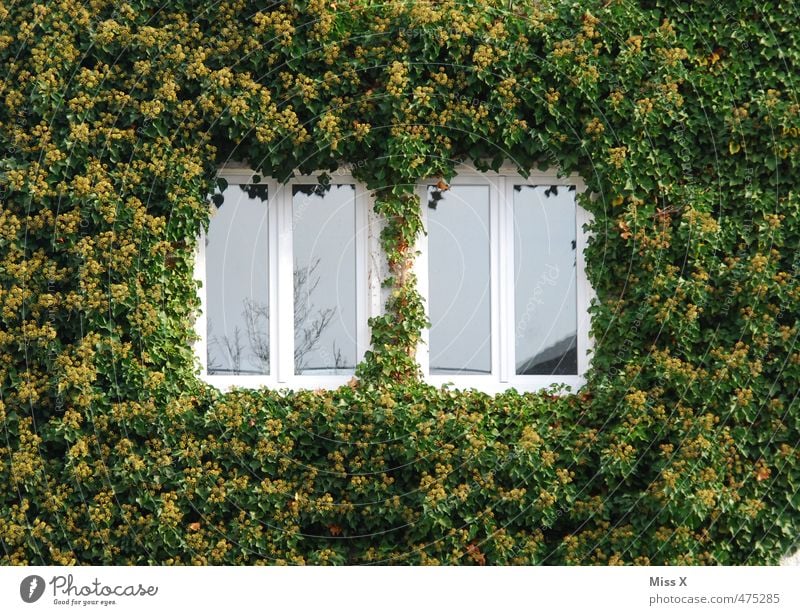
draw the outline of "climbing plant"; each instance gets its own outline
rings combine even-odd
[[[800,109],[794,86],[798,49],[795,8],[787,2],[555,1],[257,1],[255,0],[0,2],[0,425],[0,564],[250,564],[254,563],[693,564],[774,563],[795,547],[800,530],[800,353],[798,349],[800,208],[797,185]],[[386,314],[371,320],[372,346],[349,385],[333,391],[217,390],[198,380],[193,327],[199,304],[192,269],[198,232],[207,227],[216,169],[231,158],[277,179],[347,168],[375,194],[388,268]],[[436,388],[421,382],[414,352],[427,321],[411,266],[422,225],[414,184],[421,177],[451,178],[461,162],[487,171],[508,161],[520,169],[555,168],[584,177],[588,194],[580,203],[594,215],[585,261],[597,298],[591,309],[594,350],[587,384],[578,391],[496,395]]]

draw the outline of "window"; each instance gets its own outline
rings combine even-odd
[[[373,197],[352,177],[336,174],[323,186],[316,177],[297,177],[285,184],[260,179],[247,169],[227,168],[220,172],[221,180],[208,233],[200,241],[196,275],[201,283],[202,314],[198,321],[198,349],[203,377],[216,386],[336,387],[350,380],[369,343],[368,319],[381,312],[385,295],[380,286],[386,270],[379,244],[380,222],[372,211]],[[434,384],[451,384],[496,392],[510,387],[534,391],[554,383],[580,387],[588,362],[588,308],[591,290],[585,278],[583,257],[585,213],[575,200],[583,185],[578,177],[558,178],[555,174],[535,173],[526,179],[514,172],[484,173],[464,170],[443,190],[436,180],[421,182],[418,190],[426,231],[418,246],[417,275],[432,320],[417,354],[425,377]]]
[[[583,251],[586,239],[583,227],[589,216],[577,203],[575,196],[585,188],[579,177],[558,178],[555,173],[533,173],[525,179],[514,171],[483,173],[469,170],[459,173],[445,190],[439,189],[435,180],[419,186],[426,235],[420,239],[416,269],[422,294],[426,297],[431,324],[417,353],[424,373],[432,384],[472,387],[494,393],[512,387],[522,391],[537,390],[553,384],[565,384],[575,388],[582,386],[590,349],[588,312],[591,290],[584,272]]]
[[[441,192],[434,186],[426,186],[428,269],[428,308],[431,325],[429,336],[429,366],[431,374],[491,374],[491,292],[490,194],[488,185],[455,185],[446,192]]]
[[[292,188],[292,225],[293,263],[294,370],[296,374],[320,374],[353,373],[358,359],[356,289],[357,268],[356,243],[356,186],[352,184],[332,184],[324,187],[317,184],[294,184]]]
[[[299,388],[336,387],[350,380],[369,343],[368,318],[376,312],[380,297],[379,278],[368,275],[368,252],[377,241],[377,231],[366,190],[350,176],[337,175],[323,186],[316,177],[298,177],[285,184],[259,178],[247,169],[225,169],[219,173],[220,186],[213,198],[213,212],[208,231],[200,240],[195,277],[201,282],[201,315],[197,324],[199,340],[197,347],[203,378],[221,388],[264,386]]]

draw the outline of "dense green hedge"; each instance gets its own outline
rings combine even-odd
[[[787,2],[544,2],[192,1],[0,2],[0,321],[0,532],[0,563],[609,563],[773,563],[790,550],[800,535],[800,353],[798,349],[800,210],[797,186],[800,112],[793,85],[799,57],[796,8]],[[197,300],[192,268],[196,233],[209,221],[206,201],[219,161],[247,160],[266,177],[347,166],[377,194],[392,289],[385,316],[372,321],[373,347],[350,386],[331,392],[235,391],[225,396],[197,381],[191,344]],[[426,321],[410,267],[421,220],[412,185],[419,176],[451,177],[458,160],[580,172],[594,198],[582,202],[595,215],[586,262],[598,299],[591,311],[595,350],[588,385],[575,395],[498,395],[436,390],[420,382],[413,352]]]

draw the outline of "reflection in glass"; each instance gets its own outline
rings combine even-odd
[[[574,186],[523,186],[514,188],[515,320],[516,373],[522,375],[560,375],[577,374],[577,308],[576,285],[576,209]]]
[[[269,374],[269,281],[268,258],[268,209],[266,185],[247,186],[229,185],[222,196],[216,195],[214,200],[219,206],[211,219],[206,241],[207,374]]]
[[[294,264],[294,308],[295,338],[294,361],[296,374],[346,374],[354,371],[357,358],[356,329],[356,269],[355,186],[350,184],[332,185],[293,185],[292,198],[292,213]]]
[[[441,192],[434,186],[428,186],[429,315],[431,321],[430,338],[430,374],[487,374],[491,372],[490,238],[489,231],[489,187],[484,185],[476,186],[458,185]]]

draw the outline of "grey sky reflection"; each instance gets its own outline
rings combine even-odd
[[[577,373],[577,353],[575,345],[577,335],[575,189],[567,186],[519,186],[513,191],[515,260],[514,271],[515,299],[515,335],[517,372],[530,374]]]
[[[295,348],[309,347],[302,357],[295,353],[295,366],[297,373],[348,373],[353,371],[357,360],[356,324],[356,261],[355,186],[348,184],[333,185],[327,191],[315,190],[310,194],[312,185],[293,187],[293,238],[296,285],[306,274],[306,280],[295,293]],[[316,335],[318,326],[327,310],[332,310],[327,324],[310,345],[309,335]]]
[[[246,311],[247,301],[267,307],[269,302],[268,237],[268,203],[258,198],[251,198],[237,185],[229,185],[224,194],[224,202],[212,217],[206,240],[206,284],[208,335],[208,372],[212,374],[248,373],[269,374],[269,362],[258,356],[248,338],[248,326]],[[268,344],[268,319],[259,317],[252,332]]]
[[[428,208],[429,308],[432,325],[430,332],[430,371],[434,374],[475,373],[489,373],[491,369],[491,325],[489,195],[489,187],[485,185],[472,186],[458,185],[440,193],[433,187],[428,188],[429,202],[436,193],[442,197]]]

